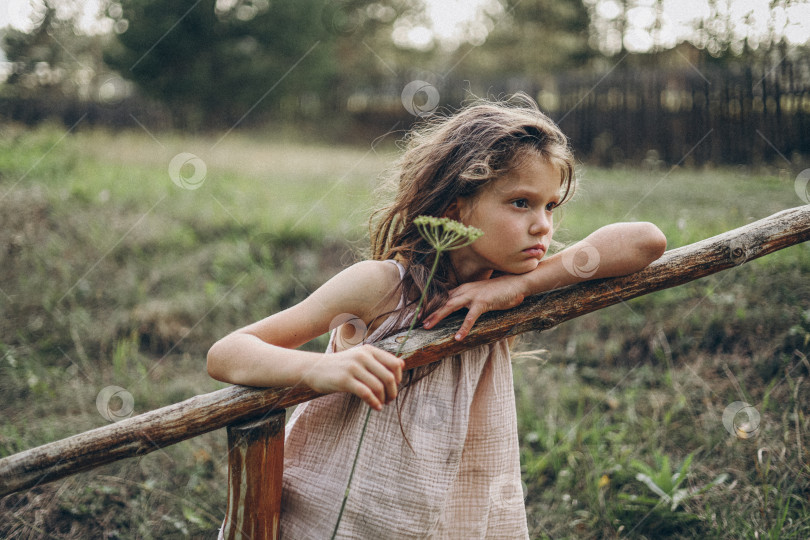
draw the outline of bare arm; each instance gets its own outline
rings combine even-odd
[[[217,341],[208,352],[207,361],[208,372],[215,379],[230,383],[266,387],[281,387],[302,384],[322,393],[341,391],[353,393],[376,409],[395,398],[401,378],[403,362],[389,353],[368,345],[345,350],[329,355],[294,349],[331,329],[337,323],[354,316],[366,325],[384,307],[379,304],[399,277],[396,268],[389,264],[377,262],[365,262],[353,266],[340,273],[299,304],[236,331]]]
[[[645,222],[611,224],[598,229],[583,240],[554,255],[542,260],[534,270],[521,275],[506,275],[487,280],[463,284],[452,291],[446,303],[425,319],[424,327],[431,328],[448,315],[462,308],[468,308],[468,313],[456,336],[457,340],[464,339],[479,316],[487,311],[507,309],[518,305],[527,296],[589,280],[629,274],[640,270],[661,256],[666,248],[666,238],[655,225]]]
[[[641,270],[662,255],[666,248],[666,238],[656,226],[647,222],[635,222],[631,223],[617,223],[601,227],[583,240],[540,262],[534,271],[513,277],[523,286],[521,291],[526,296],[588,280],[625,275]]]

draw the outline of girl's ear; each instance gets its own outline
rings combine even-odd
[[[442,217],[446,217],[460,222],[460,202],[457,197],[448,207],[445,211]]]

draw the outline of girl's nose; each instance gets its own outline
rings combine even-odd
[[[553,217],[551,213],[544,210],[535,214],[535,218],[530,226],[529,233],[532,235],[536,235],[541,236],[546,234],[551,230]]]

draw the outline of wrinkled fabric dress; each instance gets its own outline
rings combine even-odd
[[[442,360],[436,370],[410,388],[401,413],[403,428],[413,450],[403,437],[394,401],[371,414],[337,538],[361,539],[438,538],[528,538],[526,518],[520,472],[518,439],[512,369],[506,340]],[[350,395],[336,392],[298,406],[286,427],[281,523],[281,535],[284,540],[329,539],[338,517],[368,405],[349,407]],[[386,333],[394,321],[393,315],[365,340],[371,343]],[[327,352],[333,352],[335,335],[333,331]]]

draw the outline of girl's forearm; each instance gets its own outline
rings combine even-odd
[[[468,312],[454,339],[464,339],[480,315],[488,311],[512,308],[521,303],[525,297],[588,280],[629,274],[640,270],[662,255],[666,247],[666,239],[657,227],[649,223],[618,223],[600,228],[582,241],[554,255],[542,260],[534,270],[523,274],[506,274],[491,279],[465,283],[452,290],[447,301],[424,320],[424,328],[432,328],[448,315],[462,308],[467,308]]]
[[[589,280],[625,275],[641,270],[662,255],[666,247],[666,239],[662,232],[653,224],[644,222],[610,224],[597,230],[583,240],[540,262],[535,270],[515,277],[520,281],[525,296],[527,296]]]
[[[323,358],[323,354],[279,347],[265,342],[251,334],[243,332],[234,332],[213,345],[207,354],[207,368],[210,376],[223,382],[260,387],[281,387],[294,386],[305,381],[307,373]]]

